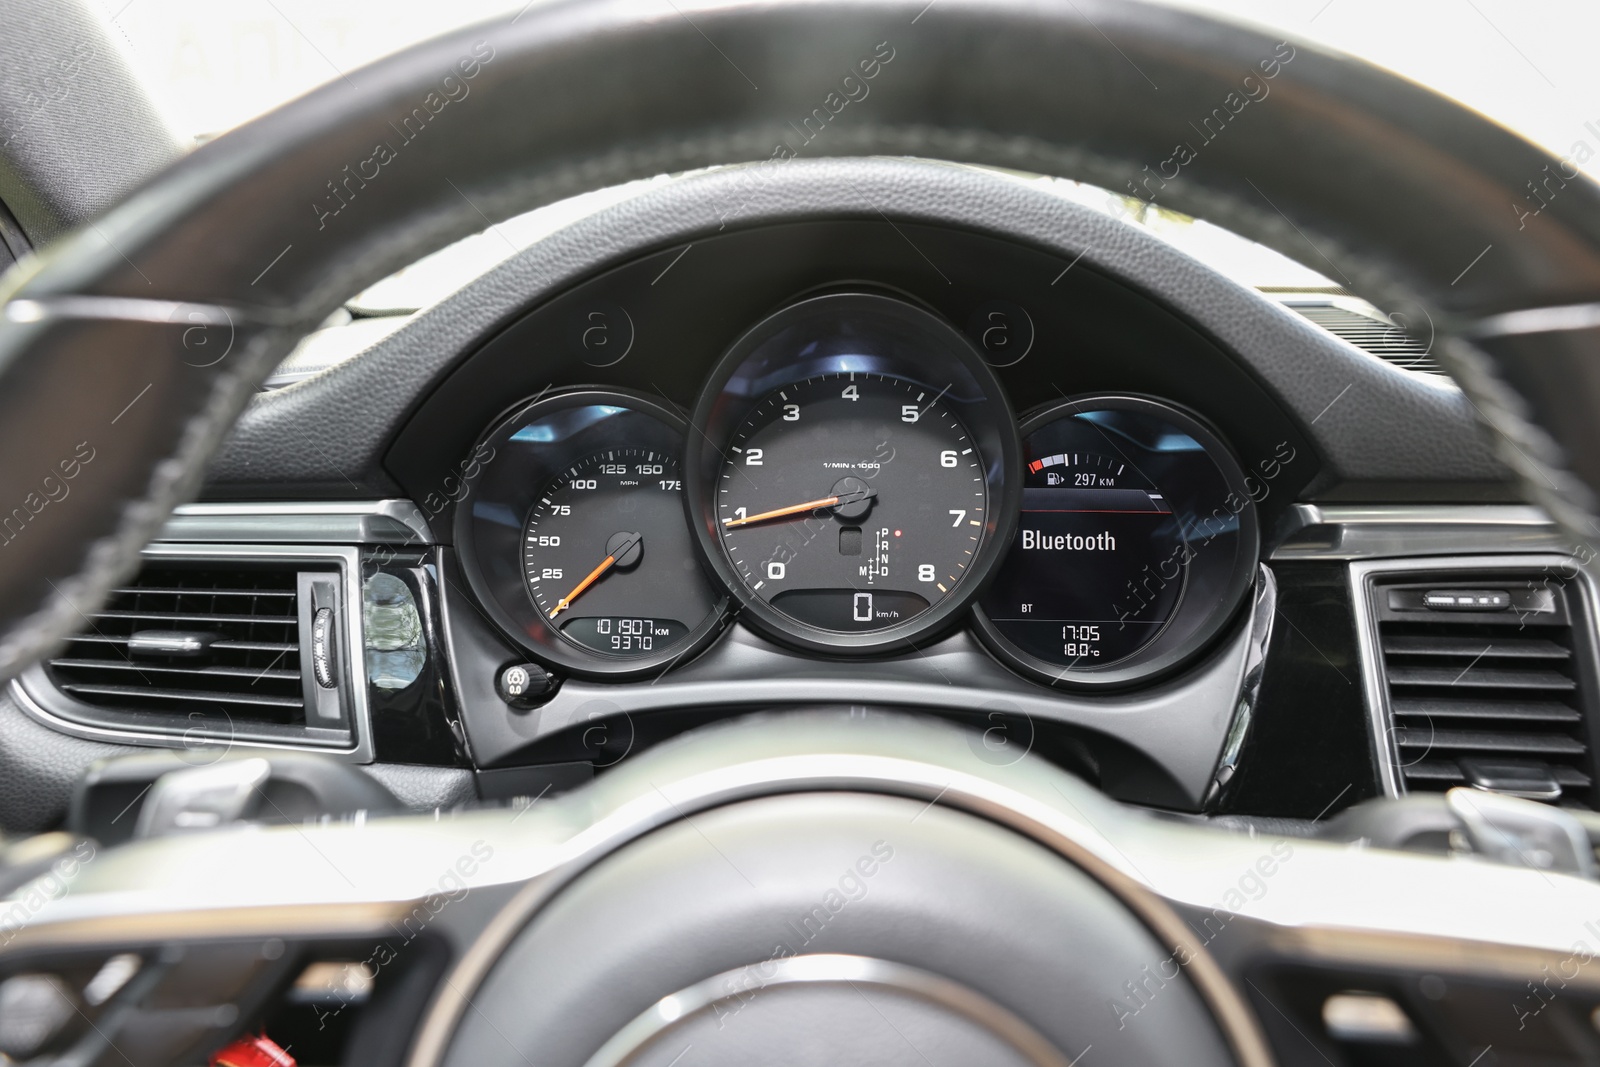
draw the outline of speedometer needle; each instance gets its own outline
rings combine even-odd
[[[575,600],[619,560],[628,555],[642,539],[642,534],[626,534],[624,540],[599,563],[580,583],[565,596],[559,600],[557,606],[548,613],[552,619],[564,610],[568,609]]]
[[[723,519],[725,528],[732,528],[809,511],[824,509],[855,503],[873,498],[876,494],[871,487],[829,496],[740,518]]]

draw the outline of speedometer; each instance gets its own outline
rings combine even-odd
[[[770,317],[735,344],[718,368],[699,406],[686,450],[685,481],[690,513],[710,567],[726,580],[753,625],[787,642],[832,652],[900,647],[932,631],[969,603],[993,566],[997,532],[1007,537],[1014,514],[1016,436],[1008,407],[992,374],[961,334],[931,314],[888,297],[845,293],[811,299]]]
[[[583,457],[547,484],[530,513],[524,537],[523,556],[530,592],[547,620],[567,639],[588,650],[614,656],[639,656],[675,646],[692,632],[691,624],[675,616],[689,613],[697,623],[709,609],[697,571],[683,567],[688,557],[668,551],[665,533],[681,522],[680,482],[677,461],[669,455],[645,448],[617,448]]]
[[[728,598],[709,581],[684,518],[680,456],[686,427],[678,413],[649,397],[621,391],[582,389],[541,397],[511,412],[486,434],[475,451],[476,475],[456,515],[455,531],[461,566],[487,617],[541,662],[574,674],[609,677],[655,673],[687,660],[720,631]]]

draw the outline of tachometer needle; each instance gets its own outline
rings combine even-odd
[[[829,496],[740,518],[723,519],[725,528],[732,528],[801,513],[846,505],[873,498],[877,494],[871,487]]]
[[[562,611],[568,609],[575,600],[597,580],[621,559],[626,556],[642,539],[642,534],[626,534],[624,540],[620,543],[574,588],[565,596],[559,600],[555,608],[549,612],[549,617],[554,618]]]

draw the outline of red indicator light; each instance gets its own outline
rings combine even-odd
[[[282,1048],[265,1035],[244,1036],[211,1055],[211,1067],[296,1067],[296,1061]]]

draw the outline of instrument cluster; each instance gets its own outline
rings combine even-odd
[[[478,443],[496,455],[456,514],[455,540],[467,579],[490,619],[534,656],[569,673],[601,678],[659,673],[707,646],[733,617],[781,645],[827,656],[907,654],[965,626],[1008,668],[1047,685],[1087,688],[1130,685],[1169,673],[1201,652],[1232,620],[1255,580],[1260,535],[1246,477],[1225,442],[1195,414],[1147,396],[1064,396],[1017,411],[978,345],[938,315],[897,296],[842,290],[803,298],[753,326],[720,357],[687,416],[657,398],[624,389],[579,389],[540,396],[504,416]]]

